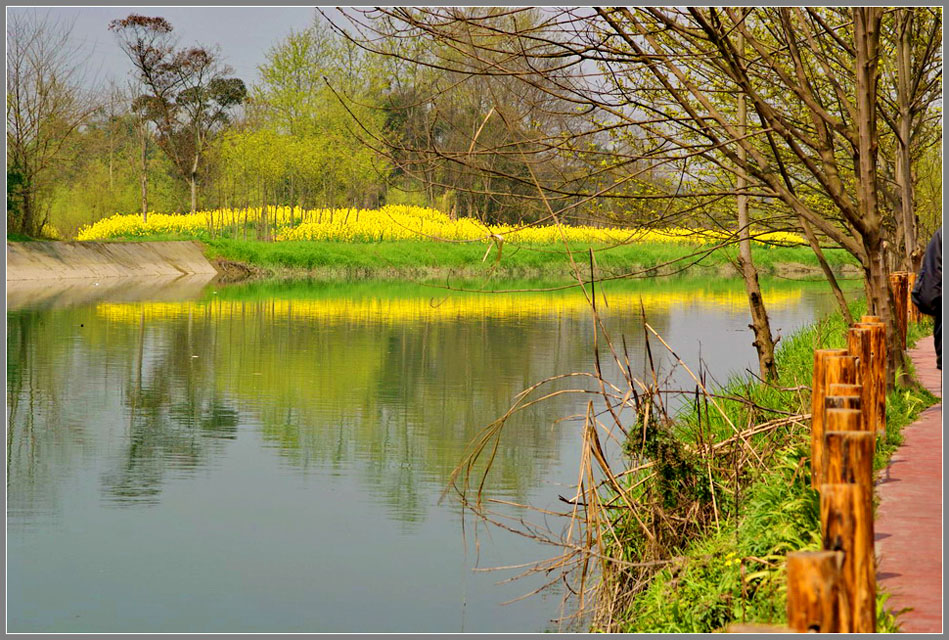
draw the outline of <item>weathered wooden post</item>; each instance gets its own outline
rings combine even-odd
[[[795,552],[787,554],[787,611],[788,625],[793,631],[801,633],[812,632],[827,633],[852,631],[852,621],[844,587],[841,568],[843,562],[842,553],[833,551]]]
[[[836,484],[855,483],[864,486],[872,501],[873,474],[874,434],[870,432],[841,428],[832,430],[829,428],[825,433],[825,443],[826,459],[824,484]],[[841,427],[858,426],[855,424],[842,424]]]
[[[841,431],[862,431],[862,421],[861,410],[858,408],[829,408],[825,410],[825,422],[824,420],[825,433],[832,430]],[[847,398],[851,402],[855,401],[859,402],[859,398]]]
[[[828,381],[826,371],[826,361],[832,357],[846,356],[848,352],[844,349],[820,349],[814,351],[814,361],[812,379],[812,416],[811,441],[812,445],[811,452],[811,473],[812,486],[816,488],[819,484],[821,476],[820,464],[822,460],[821,455],[823,440],[823,423],[825,402]],[[839,379],[832,382],[841,382]]]
[[[857,366],[857,359],[853,356],[846,352],[841,355],[833,355],[826,358],[825,365],[825,385],[836,384],[856,384]]]
[[[877,407],[873,400],[873,365],[872,330],[866,327],[856,326],[850,328],[847,333],[848,347],[849,354],[857,358],[857,384],[862,385],[861,396],[863,403],[863,408],[866,413],[867,424],[876,425],[876,418],[874,414]]]
[[[907,327],[908,315],[907,302],[908,298],[907,283],[907,276],[906,272],[892,272],[889,276],[889,284],[895,304],[894,313],[895,313],[900,333],[900,343],[904,351],[906,349]]]
[[[825,411],[828,409],[845,409],[862,410],[862,400],[858,394],[844,394],[840,393],[838,388],[838,393],[828,394],[825,398]],[[850,387],[860,387],[860,385],[838,385],[836,383],[833,387],[847,386]],[[826,413],[823,423],[826,425]]]
[[[917,275],[915,272],[908,272],[907,293],[907,300],[908,318],[910,322],[915,323],[920,322],[922,313],[912,300],[912,292],[915,286]]]
[[[866,487],[858,483],[829,483],[820,486],[820,505],[822,541],[825,550],[843,552],[842,574],[844,590],[849,607],[853,633],[875,632],[876,609],[875,596],[875,567],[871,497]]]
[[[819,400],[820,404],[814,406],[813,402],[816,398],[816,390],[812,399],[812,427],[811,431],[812,455],[812,487],[818,487],[823,476],[823,471],[821,467],[825,459],[823,451],[824,418],[826,399],[826,390],[829,385],[837,383],[854,384],[856,377],[856,358],[845,353],[842,354],[827,355],[821,359],[821,373],[823,377],[823,383],[821,390],[824,397]]]
[[[856,482],[866,487],[872,498],[872,469],[875,440],[874,434],[866,430],[867,426],[864,413],[858,408],[835,408],[830,406],[832,399],[845,400],[859,405],[860,397],[828,396],[828,408],[826,409],[824,425],[825,429],[824,438],[821,485],[851,482]],[[858,435],[851,437],[851,433]]]
[[[857,384],[849,384],[835,383],[828,385],[827,394],[825,398],[825,410],[824,427],[825,431],[831,428],[827,424],[826,411],[832,409],[851,409],[860,411],[860,430],[865,430],[871,428],[868,418],[867,413],[864,409],[865,404],[862,397],[864,386]]]
[[[833,383],[827,387],[827,396],[857,397],[862,399],[863,389],[863,385],[859,383],[855,384]]]
[[[877,433],[885,433],[886,421],[885,405],[886,395],[886,329],[882,322],[868,322],[867,318],[877,318],[877,316],[863,316],[861,322],[856,324],[855,327],[869,329],[871,334],[871,363],[873,387],[870,396],[874,405],[871,415]]]

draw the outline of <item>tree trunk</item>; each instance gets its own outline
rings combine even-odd
[[[197,209],[197,191],[196,186],[197,176],[195,172],[192,172],[189,177],[191,200],[191,213],[195,213]]]
[[[21,206],[20,232],[28,236],[33,237],[38,234],[35,228],[35,198],[32,192],[32,186],[28,184],[22,191]]]
[[[861,223],[859,228],[867,255],[867,262],[864,266],[869,298],[868,303],[871,313],[880,316],[886,327],[887,349],[887,387],[892,388],[897,370],[905,371],[897,321],[889,287],[883,239],[882,217],[877,207],[877,165],[878,137],[876,121],[880,25],[883,9],[876,7],[853,8],[855,56],[857,147],[854,160],[857,169],[856,192]]]
[[[914,198],[914,187],[911,171],[912,101],[910,86],[912,70],[911,34],[914,9],[910,8],[897,9],[897,26],[899,37],[897,43],[897,75],[898,129],[896,159],[896,179],[900,193],[900,220],[903,231],[904,253],[901,257],[901,264],[905,270],[916,272],[922,259],[922,253],[919,249],[917,235],[917,221]]]
[[[737,181],[737,209],[739,232],[739,261],[748,297],[752,321],[751,327],[755,336],[753,344],[757,351],[760,373],[763,379],[772,380],[777,378],[777,369],[774,357],[774,347],[769,320],[761,293],[757,271],[752,260],[750,233],[750,223],[748,211],[748,198],[745,192],[747,185],[745,173],[746,152],[740,146],[738,155],[741,164]],[[742,92],[738,97],[739,130],[741,135],[745,134],[747,123],[747,112],[745,96]],[[739,37],[738,44],[739,50],[743,50],[743,38]]]
[[[141,128],[141,177],[140,175],[141,188],[142,210],[143,222],[147,222],[147,215],[148,211],[147,198],[148,187],[147,182],[147,132],[144,120],[140,122]]]

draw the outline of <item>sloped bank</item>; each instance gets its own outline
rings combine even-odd
[[[505,245],[499,254],[496,247],[475,243],[458,243],[406,240],[365,243],[326,241],[300,241],[266,242],[225,238],[203,239],[206,254],[211,258],[262,270],[273,276],[298,276],[325,279],[403,279],[476,278],[486,276],[501,278],[528,278],[537,277],[573,279],[573,268],[562,245]],[[664,243],[639,243],[612,247],[594,247],[597,274],[604,278],[618,278],[628,274],[638,277],[675,275],[687,270],[690,274],[732,277],[740,275],[734,265],[735,249],[705,249],[690,245]],[[755,247],[753,251],[760,274],[799,279],[823,279],[823,273],[812,251],[806,247]],[[834,249],[826,252],[832,268],[840,276],[860,275],[860,268],[844,250]],[[583,275],[588,275],[589,246],[574,242],[570,247]]]
[[[31,242],[7,242],[6,281],[156,276],[215,275],[219,272],[205,256],[201,245],[193,241],[178,241],[134,243],[72,242],[35,241]]]

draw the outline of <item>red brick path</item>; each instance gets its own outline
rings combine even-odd
[[[891,594],[886,607],[895,612],[911,608],[897,618],[903,632],[942,633],[942,402],[924,411],[914,423],[904,428],[904,443],[892,457],[889,467],[880,473],[875,488],[880,501],[875,521],[878,584]],[[919,341],[916,349],[909,351],[918,377],[927,389],[941,397],[941,372],[936,368],[932,337]]]

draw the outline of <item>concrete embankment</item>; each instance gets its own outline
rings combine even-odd
[[[214,275],[217,271],[204,255],[199,244],[194,242],[107,243],[95,242],[37,242],[7,242],[7,281],[89,278],[139,277],[144,276],[176,276],[196,274]]]

